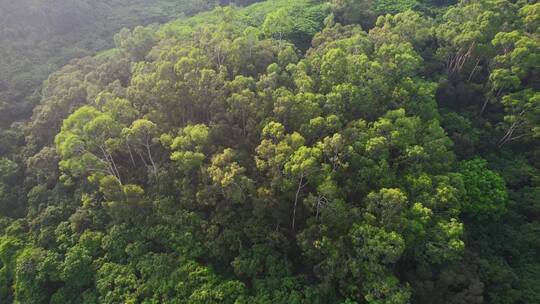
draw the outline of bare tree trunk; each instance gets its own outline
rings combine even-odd
[[[245,106],[242,106],[242,128],[243,136],[246,137],[247,135],[246,124],[246,120],[245,115],[246,117],[245,110]]]
[[[516,121],[510,126],[506,133],[501,139],[499,142],[499,147],[501,148],[507,143],[514,140],[524,137],[526,134],[518,135],[513,137],[514,132],[523,124],[523,121]],[[520,116],[525,112],[523,111],[518,115]]]
[[[107,152],[105,148],[103,146],[99,146],[99,147],[103,154],[107,162],[107,164],[109,168],[110,173],[117,178],[120,183],[121,185],[122,183],[122,181],[119,172],[117,168],[114,160],[111,154]]]
[[[129,152],[130,158],[131,161],[133,166],[137,166],[136,165],[132,152],[131,148],[129,144],[129,143],[126,142],[127,147]]]
[[[300,177],[300,178],[297,190],[295,196],[295,198],[293,210],[292,228],[294,231],[295,225],[296,215],[297,205],[301,189],[304,187],[303,181],[304,177],[303,173]]]
[[[486,108],[489,102],[490,98],[488,97],[487,96],[483,104],[483,105],[479,114],[479,116],[482,116],[485,111]],[[499,97],[502,90],[503,89],[499,89],[492,98],[497,99]],[[491,92],[493,92],[492,90]]]
[[[102,151],[103,156],[105,159],[106,160],[101,159],[106,165],[108,169],[109,174],[115,176],[117,176],[116,175],[109,159],[107,154],[104,149],[100,146],[100,150]]]
[[[463,52],[463,48],[460,48],[453,56],[449,56],[447,60],[448,75],[450,76],[454,74],[456,72],[461,70],[465,64],[472,54],[472,51],[475,45],[474,41],[468,48],[466,52],[464,54]]]
[[[481,109],[480,113],[479,114],[480,118],[482,116],[485,111],[486,108],[489,102],[489,99],[490,98],[486,97]]]
[[[156,178],[157,178],[157,167],[153,159],[151,152],[149,141],[150,140],[146,139],[146,145],[145,145],[147,153],[153,169],[153,173]]]
[[[478,58],[473,69],[470,74],[468,78],[469,83],[470,82],[472,78],[478,67],[480,60],[480,58]]]
[[[137,152],[137,154],[140,158],[144,164],[146,168],[147,166],[148,168],[148,164],[147,162],[143,156],[140,152]]]
[[[120,183],[121,185],[122,183],[122,179],[121,179],[119,171],[114,160],[113,156],[109,154],[110,159],[113,165],[114,169],[116,173],[116,175]]]

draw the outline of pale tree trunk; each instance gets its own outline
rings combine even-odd
[[[297,189],[295,196],[294,206],[293,209],[292,228],[294,231],[295,227],[296,217],[296,213],[298,201],[300,194],[301,189],[305,186],[304,182],[304,174],[301,174]]]
[[[153,173],[156,178],[157,178],[157,167],[153,159],[149,142],[149,140],[147,137],[145,146],[146,148],[147,154],[151,163],[153,169]]]

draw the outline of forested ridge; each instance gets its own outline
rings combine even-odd
[[[0,169],[0,303],[376,303],[540,303],[540,2],[523,0],[399,0],[331,0],[207,1],[74,1],[24,1],[0,3]]]
[[[253,0],[222,1],[202,0],[34,0],[18,0],[16,1],[1,1],[0,6],[0,86],[0,127],[8,127],[11,123],[28,118],[40,99],[41,85],[48,75],[62,67],[72,59],[92,55],[99,51],[113,47],[113,35],[124,27],[130,28],[155,23],[162,23],[181,16],[190,16],[202,11],[208,10],[221,3],[234,2],[241,5],[257,2]]]

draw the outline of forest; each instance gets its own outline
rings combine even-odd
[[[31,304],[172,304],[250,303],[422,304],[540,304],[540,2],[533,0],[238,0],[21,0],[0,2],[0,303]]]

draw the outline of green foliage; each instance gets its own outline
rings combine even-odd
[[[105,201],[103,204],[106,211],[115,221],[134,221],[139,218],[144,217],[146,212],[148,205],[144,197],[144,190],[139,186],[131,184],[126,185],[122,185],[116,177],[109,175],[100,179],[100,191],[103,193]]]
[[[156,38],[153,30],[150,28],[138,26],[131,31],[127,28],[123,28],[114,38],[117,48],[127,53],[130,58],[135,61],[140,61],[144,59],[144,58],[156,43]]]
[[[311,37],[321,29],[322,22],[321,22],[325,15],[326,10],[323,6],[319,7],[315,7],[308,10],[301,6],[293,5],[290,7],[283,7],[272,12],[267,15],[261,28],[265,36],[273,38],[279,41],[287,40],[295,43],[296,46],[302,49],[306,49],[309,45]]]
[[[178,137],[174,138],[170,144],[170,148],[174,151],[171,155],[171,160],[176,161],[182,171],[187,171],[199,167],[202,163],[205,157],[204,150],[205,146],[209,143],[209,130],[207,126],[202,124],[194,125],[187,126],[180,131]],[[169,141],[166,136],[161,138],[163,142]]]
[[[367,30],[372,27],[374,23],[376,18],[375,10],[375,1],[371,0],[332,0],[331,5],[333,13],[338,21],[344,24],[352,24],[357,23],[361,24],[363,28]]]
[[[184,15],[191,15],[214,7],[215,1],[134,0],[95,1],[67,0],[56,1],[52,0],[42,1],[23,0],[10,3],[4,2],[0,5],[0,38],[3,42],[0,48],[3,55],[0,61],[0,124],[4,129],[14,122],[29,118],[33,109],[39,102],[42,82],[52,73],[73,59],[91,55],[113,46],[113,34],[125,27],[132,28],[138,25],[145,25],[157,22],[163,22]],[[146,42],[142,37],[147,36],[148,29],[135,29],[132,37],[121,45],[133,51],[135,56],[140,56]],[[131,31],[123,30],[118,36],[124,37]]]
[[[0,245],[0,260],[1,264],[0,273],[0,280],[2,288],[0,288],[0,299],[3,301],[8,302],[13,299],[12,291],[10,287],[13,283],[15,273],[17,257],[24,245],[22,241],[16,238],[10,237],[2,237]]]
[[[55,141],[57,150],[62,160],[59,164],[60,168],[65,172],[69,172],[72,176],[77,177],[90,176],[92,179],[98,175],[108,174],[120,179],[120,173],[115,163],[113,153],[118,145],[118,138],[122,129],[122,125],[115,121],[113,117],[107,113],[103,113],[95,108],[88,106],[84,106],[79,109],[68,118],[64,122],[61,132],[56,136]]]
[[[2,4],[13,12],[0,11],[0,37],[10,37],[0,64],[9,82],[0,78],[1,117],[0,132],[0,302],[5,303],[534,303],[538,302],[540,208],[538,54],[538,5],[526,1],[472,0],[445,7],[454,1],[360,1],[338,0],[266,1],[243,8],[225,5],[230,1],[111,1],[107,4],[69,0]],[[80,53],[65,48],[77,35],[82,56],[109,45],[117,24],[138,25],[114,35],[115,49],[73,61],[48,77],[40,94],[31,94],[43,77],[40,57],[28,67],[27,46],[14,47],[18,40],[39,41],[34,52],[59,49],[67,52],[46,56],[52,71]],[[215,10],[161,25],[143,26],[181,11],[188,14],[220,4]],[[28,115],[28,109],[38,102],[29,121],[6,126]],[[24,62],[9,62],[23,48]],[[105,18],[111,27],[98,32]],[[32,36],[41,29],[44,37]]]
[[[460,172],[463,177],[465,191],[462,204],[462,208],[463,212],[470,216],[476,217],[480,219],[492,220],[497,219],[506,211],[506,207],[508,196],[504,180],[501,176],[487,168],[487,162],[479,158],[462,162],[460,168]]]
[[[376,0],[375,3],[374,10],[379,14],[394,14],[407,11],[407,10],[412,9],[416,5],[418,1],[414,0],[401,0],[397,1],[381,0]]]
[[[60,282],[59,263],[57,255],[54,253],[43,249],[29,248],[25,248],[18,256],[16,260],[14,283],[14,299],[15,303],[47,303],[50,295],[54,288],[55,283]]]

